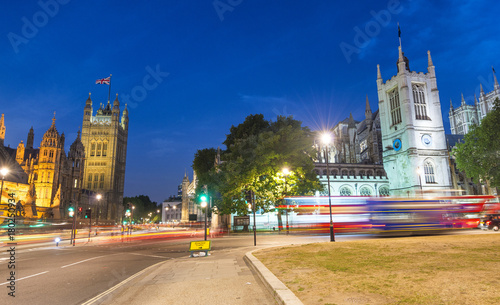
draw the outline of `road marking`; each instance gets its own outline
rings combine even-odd
[[[43,272],[36,274],[25,277],[18,279],[15,280],[15,282],[17,282],[21,280],[33,277],[39,275],[44,274],[49,272],[50,271],[47,271]],[[10,283],[11,282],[7,282],[0,284],[0,286],[5,285]]]
[[[91,299],[86,302],[81,304],[82,305],[88,305],[92,304],[97,301],[101,298],[109,294],[127,283],[136,277],[137,277],[164,262],[159,262],[147,268],[142,270],[121,282],[104,292]]]
[[[146,256],[158,258],[163,258],[167,259],[168,257],[159,256],[153,255],[142,254],[136,253],[127,253],[129,254],[142,256]]]
[[[75,265],[81,263],[95,259],[100,258],[106,256],[104,255],[105,256],[100,256],[92,258],[87,259],[77,262],[67,265],[60,267],[63,268]]]

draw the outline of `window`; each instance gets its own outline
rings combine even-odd
[[[402,121],[401,116],[401,112],[400,105],[398,87],[390,92],[389,91],[389,95],[391,118],[391,126],[399,123]]]
[[[78,183],[78,179],[74,179],[74,188],[77,188]]]
[[[425,161],[424,166],[425,183],[436,183],[435,180],[434,169],[433,164],[429,161]]]
[[[91,142],[91,147],[90,156],[95,156],[96,143],[95,145],[94,141],[92,144]]]
[[[103,157],[107,156],[107,142],[104,142],[103,145],[102,151],[102,155]]]
[[[369,187],[365,186],[363,186],[360,190],[360,195],[363,196],[371,196],[371,189]]]
[[[351,189],[345,186],[340,189],[340,195],[343,196],[351,196],[352,194],[352,193]]]
[[[101,156],[101,152],[102,146],[101,148],[102,144],[99,142],[97,145],[96,157],[97,156]]]
[[[93,188],[96,189],[98,188],[98,174],[94,174],[94,181]]]
[[[380,187],[379,190],[379,195],[382,196],[389,196],[389,188],[384,186],[382,187]]]
[[[424,86],[420,84],[413,84],[412,87],[414,104],[416,117],[417,120],[426,120],[430,119],[427,116],[426,110],[426,106],[424,90]]]
[[[100,177],[100,181],[99,186],[100,189],[104,189],[104,173],[102,173]]]
[[[51,172],[48,172],[47,177],[47,182],[50,182],[51,176]]]

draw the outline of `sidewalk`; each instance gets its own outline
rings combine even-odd
[[[84,304],[84,305],[105,304],[127,304],[131,305],[156,304],[190,305],[203,304],[222,304],[263,305],[282,304],[295,305],[302,304],[298,298],[261,263],[250,252],[264,248],[316,242],[324,242],[325,238],[311,238],[287,236],[280,236],[280,238],[271,239],[266,242],[262,242],[256,247],[250,247],[228,250],[223,250],[210,252],[208,257],[189,257],[189,253],[183,258],[161,262],[142,271]]]

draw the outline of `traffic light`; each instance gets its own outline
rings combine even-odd
[[[71,205],[68,209],[69,215],[69,217],[74,217],[74,209]]]
[[[251,201],[252,195],[252,191],[248,190],[249,191],[245,191],[245,199],[247,203],[250,203]]]
[[[83,208],[82,207],[78,207],[78,215],[81,216],[82,214]]]
[[[85,214],[85,218],[91,218],[91,209],[89,209],[91,208],[87,209]]]
[[[207,195],[203,194],[200,196],[201,206],[202,207],[206,207],[207,205]]]

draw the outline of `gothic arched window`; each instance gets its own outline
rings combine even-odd
[[[93,142],[92,141],[91,146],[90,156],[95,156],[95,152],[96,146],[95,142]]]
[[[420,84],[413,84],[412,86],[413,96],[415,111],[416,119],[419,120],[429,120],[429,117],[427,116],[426,109],[426,104],[424,90],[424,86]]]
[[[352,192],[350,188],[346,186],[345,186],[340,189],[340,196],[351,196],[352,194]]]
[[[361,187],[360,191],[360,195],[363,196],[371,196],[372,194],[371,189],[369,187],[365,186]]]
[[[430,161],[425,161],[424,166],[425,182],[428,183],[436,183],[435,180],[434,166],[433,165]]]
[[[107,142],[104,142],[103,144],[102,151],[102,155],[103,157],[107,156],[107,144],[108,146]]]
[[[389,188],[384,186],[383,186],[379,188],[379,195],[382,196],[389,196]]]
[[[97,146],[96,156],[101,156],[102,143],[100,141],[99,143],[98,141]]]
[[[389,97],[390,106],[391,118],[391,126],[395,125],[401,122],[402,121],[401,116],[401,110],[400,105],[398,88],[395,88],[395,89],[388,93]]]

